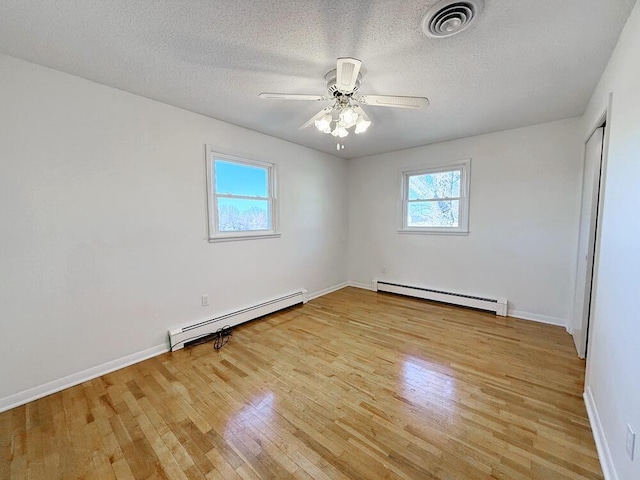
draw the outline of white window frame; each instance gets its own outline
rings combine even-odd
[[[276,174],[276,167],[274,163],[221,153],[214,150],[211,146],[206,145],[206,161],[208,221],[208,232],[209,242],[231,241],[280,237],[278,229],[278,208]],[[233,198],[253,200],[269,200],[271,220],[271,229],[227,232],[229,231],[219,231],[218,213],[218,198]],[[257,197],[215,193],[215,160],[221,160],[242,165],[262,168],[267,171],[268,189],[268,197]]]
[[[434,164],[421,167],[414,167],[400,171],[401,196],[401,225],[398,233],[415,234],[469,235],[469,189],[470,181],[471,159],[465,159],[456,161]],[[458,227],[422,227],[408,226],[407,222],[408,212],[408,205],[412,202],[408,198],[409,177],[420,175],[454,171],[461,171],[460,188],[461,186],[460,197],[454,197],[447,200],[459,200]]]

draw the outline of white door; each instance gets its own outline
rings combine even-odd
[[[583,178],[581,212],[578,251],[577,273],[576,280],[576,292],[574,301],[573,334],[578,354],[581,358],[585,357],[587,349],[589,318],[591,300],[593,268],[597,222],[604,133],[604,126],[596,129],[586,144],[585,162]]]

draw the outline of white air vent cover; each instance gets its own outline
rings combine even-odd
[[[484,6],[483,0],[442,0],[429,9],[422,19],[422,29],[427,36],[439,38],[448,37],[459,33],[467,28],[483,10]]]

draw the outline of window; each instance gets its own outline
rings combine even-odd
[[[239,158],[214,152],[208,147],[207,154],[209,233],[209,241],[233,240],[279,236],[277,229],[277,206],[275,188],[275,164]]]
[[[402,171],[402,224],[400,233],[429,233],[468,234],[469,183],[470,159],[458,162],[426,168]]]

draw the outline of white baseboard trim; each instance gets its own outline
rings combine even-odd
[[[363,283],[350,281],[349,283],[348,281],[348,286],[373,291],[375,291],[372,285],[372,284]]]
[[[617,480],[619,478],[615,469],[611,454],[604,432],[591,389],[587,386],[583,395],[588,415],[598,454],[605,480]]]
[[[349,285],[348,282],[342,282],[342,283],[332,286],[326,288],[306,295],[307,301],[323,296],[341,289],[346,287]]]
[[[534,321],[541,323],[552,325],[559,326],[567,328],[567,321],[563,319],[555,317],[521,311],[516,310],[508,309],[507,316],[513,317],[525,320]]]
[[[46,383],[0,399],[0,412],[8,410],[49,395],[128,366],[170,351],[167,344],[163,344],[138,352],[134,353],[70,375]]]

